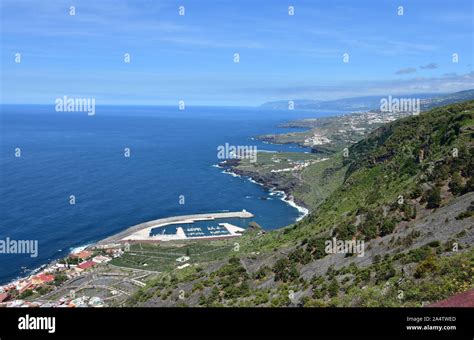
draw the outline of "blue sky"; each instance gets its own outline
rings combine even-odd
[[[64,96],[93,97],[98,104],[176,104],[180,99],[191,105],[258,105],[269,100],[308,99],[320,100],[379,94],[388,95],[428,92],[452,92],[474,87],[473,60],[473,0],[412,0],[401,1],[381,0],[246,1],[184,0],[180,1],[116,0],[1,0],[1,103],[54,103],[55,98]],[[131,62],[127,64],[123,60],[124,53],[131,53]],[[76,6],[76,16],[69,16],[69,6]],[[459,53],[459,63],[452,63],[452,53]],[[178,6],[185,6],[185,16],[179,16]],[[287,15],[290,4],[295,8],[294,16]],[[404,16],[397,15],[398,6],[404,6]],[[15,53],[21,53],[21,63],[15,63]],[[240,53],[240,63],[234,63],[234,53]],[[349,63],[343,63],[343,53],[349,53]]]

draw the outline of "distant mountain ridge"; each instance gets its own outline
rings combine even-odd
[[[332,110],[357,111],[380,110],[380,100],[384,98],[388,98],[388,95],[377,95],[375,96],[369,96],[346,98],[328,101],[304,100],[294,99],[268,102],[261,105],[262,108],[275,109],[288,109],[289,101],[292,100],[294,104],[294,109],[311,110]],[[456,102],[474,99],[474,89],[473,89],[448,94],[444,93],[437,94],[429,93],[420,93],[400,95],[392,95],[392,97],[403,98],[413,98],[420,99],[421,103],[421,109],[426,110],[434,107],[446,105]]]

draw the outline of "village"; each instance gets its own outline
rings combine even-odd
[[[105,264],[113,259],[121,256],[124,252],[121,245],[116,245],[109,248],[97,249],[98,248],[84,249],[70,254],[67,258],[56,261],[42,267],[38,270],[27,277],[18,279],[0,287],[0,307],[103,307],[105,304],[102,298],[98,296],[84,296],[76,298],[73,293],[69,292],[69,298],[61,298],[56,301],[47,299],[65,283],[79,277],[86,272],[91,271],[98,265]]]
[[[295,143],[303,147],[311,147],[316,154],[322,150],[326,152],[337,152],[367,136],[369,133],[383,124],[388,123],[400,118],[412,115],[412,112],[396,111],[387,111],[371,110],[333,116],[316,118],[308,118],[299,120],[291,121],[280,126],[286,128],[299,128],[308,129],[304,131],[290,132],[279,134],[271,134],[256,136],[257,139],[268,143],[283,144],[290,144]]]
[[[290,167],[285,168],[273,169],[269,172],[273,173],[288,172],[296,171],[300,171],[309,166],[313,164],[327,160],[329,158],[321,158],[321,159],[299,160],[297,160],[285,159],[285,161]],[[278,164],[282,162],[282,158],[274,157],[271,158],[271,159],[273,163],[277,163]]]

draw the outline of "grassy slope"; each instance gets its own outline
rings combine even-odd
[[[308,204],[308,206],[314,209],[335,190],[342,184],[346,170],[346,167],[340,162],[341,156],[342,155],[338,154],[323,162],[314,164],[303,170],[302,175],[304,186],[296,189],[293,195]]]
[[[431,163],[444,157],[450,158],[453,149],[457,148],[467,153],[465,149],[473,145],[472,131],[465,127],[474,127],[471,122],[474,115],[474,100],[461,104],[455,104],[445,107],[435,109],[422,115],[403,119],[387,125],[373,132],[370,136],[349,149],[349,156],[344,162],[349,167],[344,184],[339,187],[318,209],[308,220],[308,225],[329,225],[331,221],[345,219],[345,216],[354,215],[359,207],[378,207],[395,202],[399,195],[408,196],[410,190],[414,189],[424,172],[428,170]],[[425,156],[423,162],[417,162],[416,158],[423,147]]]

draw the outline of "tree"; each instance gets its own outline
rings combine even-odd
[[[417,215],[417,210],[416,206],[413,206],[412,209],[410,216],[411,219],[415,219]]]
[[[474,191],[474,177],[470,177],[467,182],[465,187],[464,190],[465,193]]]
[[[329,285],[328,290],[329,294],[331,297],[335,297],[338,293],[340,288],[338,281],[334,278],[333,279]]]
[[[459,195],[463,190],[463,184],[461,176],[460,177],[459,173],[455,172],[452,176],[452,178],[449,184],[449,187],[453,195]]]
[[[313,238],[308,241],[307,248],[307,250],[310,251],[313,256],[314,260],[320,259],[326,256],[325,247],[325,243],[326,239],[322,238]]]
[[[433,255],[431,256],[430,256],[426,259],[418,264],[415,270],[414,275],[415,278],[421,278],[425,277],[428,273],[437,271],[439,267],[438,262],[437,264],[437,260]]]
[[[356,229],[355,225],[354,225],[350,223],[346,223],[341,225],[336,228],[336,232],[339,238],[342,239],[347,240],[352,238],[355,234],[357,230]]]
[[[421,196],[422,194],[422,190],[420,186],[416,186],[410,194],[410,196],[408,196],[412,199],[415,199]]]
[[[392,233],[395,227],[395,221],[394,221],[391,219],[387,219],[385,220],[384,220],[380,228],[380,235],[383,236],[387,235]]]
[[[376,237],[377,235],[377,226],[374,222],[370,223],[369,221],[366,221],[365,223],[362,231],[365,236],[365,240],[367,241],[372,239]]]
[[[449,177],[449,173],[450,169],[447,164],[444,164],[439,167],[438,177],[444,180],[445,180]]]
[[[211,301],[220,300],[220,292],[217,286],[214,286],[209,297],[210,302]]]
[[[441,203],[440,188],[438,187],[434,187],[428,191],[427,198],[427,206],[425,206],[429,209],[437,208],[439,207]]]
[[[386,281],[392,277],[396,275],[396,271],[392,263],[388,263],[389,264],[380,265],[376,273],[376,282],[378,283],[384,281]]]
[[[29,289],[27,290],[26,290],[22,293],[18,295],[19,300],[20,299],[24,299],[32,295],[33,295],[33,291]]]
[[[299,273],[297,269],[295,264],[290,262],[287,258],[280,258],[275,264],[272,269],[272,270],[275,274],[274,279],[276,281],[281,281],[286,282],[293,281],[299,278]]]
[[[256,280],[260,280],[265,278],[267,274],[266,273],[269,268],[266,266],[261,266],[254,274],[254,279]]]
[[[56,286],[58,286],[60,285],[68,279],[66,275],[62,273],[55,275],[53,284]]]
[[[291,281],[295,280],[299,278],[299,273],[295,265],[293,264],[290,269],[288,274],[289,278]]]

